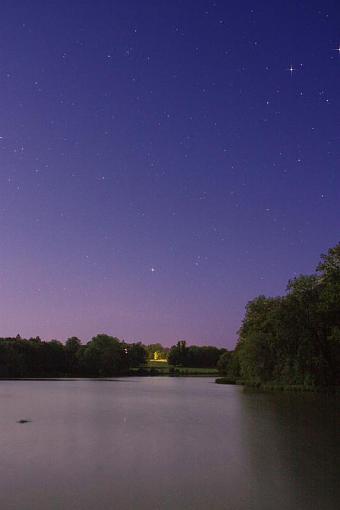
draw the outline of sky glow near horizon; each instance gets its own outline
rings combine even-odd
[[[37,336],[62,339],[75,335],[85,341],[101,331],[129,341],[160,342],[168,346],[183,338],[188,342],[233,347],[247,301],[260,294],[282,295],[289,277],[314,271],[320,254],[339,241],[340,211],[340,49],[340,6],[333,2],[160,1],[33,2],[4,0],[0,22],[0,239],[0,336]]]

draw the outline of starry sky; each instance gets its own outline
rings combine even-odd
[[[74,334],[86,341],[100,331],[131,341],[156,342],[171,345],[183,338],[189,343],[234,346],[247,301],[260,294],[282,295],[289,277],[314,271],[320,254],[339,241],[340,214],[340,6],[338,1],[307,1],[109,0],[1,1],[0,36],[0,336],[17,335],[64,339]]]

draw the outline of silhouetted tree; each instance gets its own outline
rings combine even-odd
[[[134,368],[138,367],[145,364],[147,359],[147,352],[145,348],[141,342],[137,342],[139,343],[126,344],[125,343],[127,352],[129,367]]]
[[[65,347],[66,361],[67,373],[71,375],[77,375],[79,372],[79,358],[78,354],[81,348],[81,340],[76,337],[70,337],[66,342]]]
[[[110,377],[127,371],[129,366],[128,363],[128,357],[126,348],[122,342],[118,339],[104,334],[101,334],[93,337],[91,341],[87,343],[86,348],[81,353],[81,367],[88,376],[99,377]]]

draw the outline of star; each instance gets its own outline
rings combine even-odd
[[[151,267],[150,271],[153,273],[157,270],[153,267]]]
[[[291,77],[292,75],[295,70],[291,64],[288,70],[291,74]]]

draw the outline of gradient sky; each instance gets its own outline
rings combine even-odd
[[[156,0],[1,1],[0,36],[0,336],[17,335],[62,339],[75,334],[85,341],[100,331],[131,341],[161,342],[168,346],[183,338],[192,343],[233,347],[247,301],[259,294],[276,295],[284,292],[288,278],[313,271],[321,253],[339,241],[340,211],[340,10],[339,1],[249,1]]]

